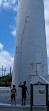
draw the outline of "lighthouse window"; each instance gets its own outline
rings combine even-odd
[[[22,0],[18,0],[20,1]]]
[[[25,21],[28,22],[30,21],[30,17],[28,16],[26,16]]]
[[[20,52],[19,51],[19,46],[17,46],[16,49],[16,53]]]

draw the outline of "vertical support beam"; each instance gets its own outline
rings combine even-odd
[[[33,101],[33,86],[34,85],[30,84],[30,111],[32,111]]]
[[[46,101],[47,111],[49,111],[49,107],[48,100],[48,84],[46,84]]]

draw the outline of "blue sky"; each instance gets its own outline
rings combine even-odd
[[[16,26],[17,16],[17,12],[18,0],[0,0],[0,76],[1,74],[1,69],[3,64],[3,66],[4,70],[6,66],[7,71],[5,72],[9,72],[10,67],[11,65],[13,70],[13,66],[14,54],[15,42],[16,30]]]
[[[5,72],[9,72],[9,69],[11,65],[13,70],[13,66],[14,54],[15,43],[16,29],[17,15],[18,0],[0,0],[0,76],[1,74],[1,69],[3,64],[3,66],[4,70],[6,66],[7,71]],[[44,6],[45,20],[45,25],[46,35],[47,45],[47,49],[48,63],[48,67],[49,65],[49,0],[44,0]]]
[[[2,11],[0,13],[0,32],[1,30],[0,35],[0,40],[3,45],[4,45],[4,49],[8,51],[12,54],[13,54],[14,49],[14,45],[13,45],[15,41],[15,36],[14,38],[12,34],[11,33],[12,29],[12,25],[13,27],[17,24],[15,24],[14,15],[15,17],[17,13],[14,13],[14,12],[10,10],[11,11],[8,10],[6,11],[2,9]]]

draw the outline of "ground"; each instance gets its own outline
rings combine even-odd
[[[10,87],[0,87],[0,103],[2,103],[11,104],[11,100],[10,95],[11,95],[11,91]],[[16,97],[16,104],[21,104],[21,99],[17,99]],[[26,104],[29,104],[29,100],[26,100]]]

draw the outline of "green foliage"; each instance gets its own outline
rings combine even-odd
[[[7,86],[5,87],[11,86],[12,79],[12,75],[10,74],[2,77],[0,77],[0,86]]]

